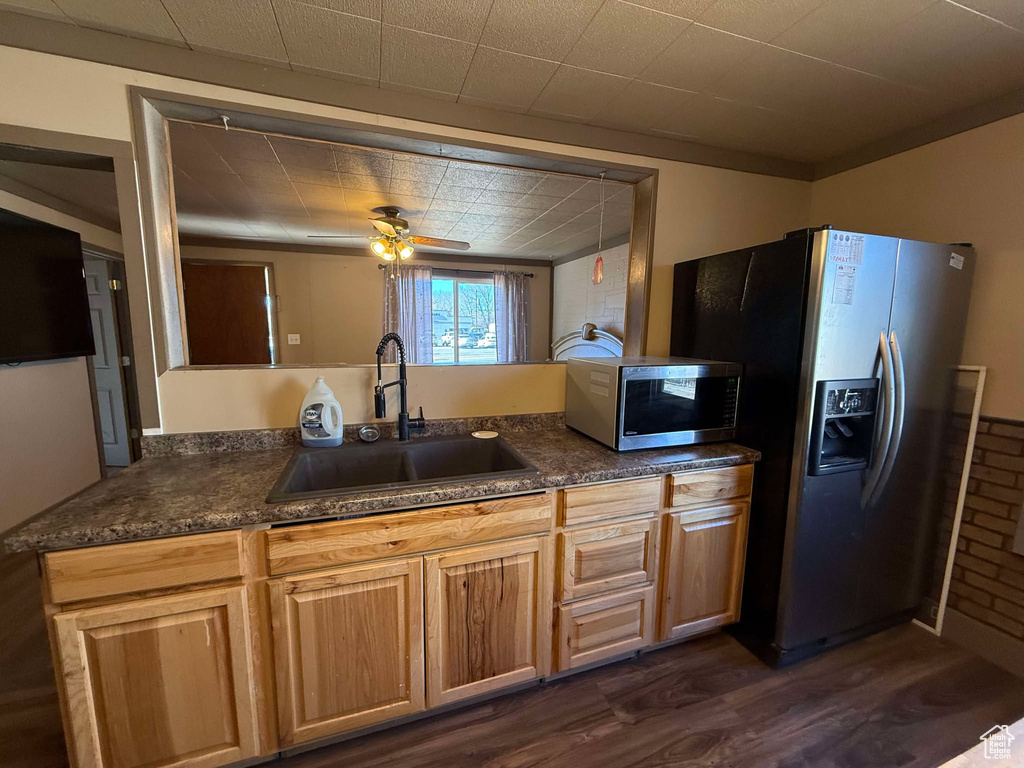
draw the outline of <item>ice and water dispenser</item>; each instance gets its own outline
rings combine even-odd
[[[819,475],[863,469],[869,465],[875,428],[875,415],[878,393],[878,379],[867,379],[818,381],[809,455],[809,475]]]

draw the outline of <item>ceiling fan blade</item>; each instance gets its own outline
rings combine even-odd
[[[459,250],[469,250],[471,246],[468,242],[420,236],[410,236],[405,239],[417,245],[431,246],[448,249]]]
[[[377,219],[369,219],[375,228],[384,235],[391,237],[397,237],[398,233],[392,225],[384,221]]]

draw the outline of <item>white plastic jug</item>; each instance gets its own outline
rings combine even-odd
[[[299,425],[303,445],[310,447],[331,447],[340,445],[343,438],[343,416],[340,404],[334,396],[333,392],[326,384],[323,377],[317,377],[312,387],[304,398],[299,414]]]

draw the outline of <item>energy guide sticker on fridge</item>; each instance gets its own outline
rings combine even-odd
[[[865,243],[865,235],[837,232],[831,232],[827,253],[827,261],[842,264],[861,264],[863,260],[863,255]]]
[[[837,304],[852,305],[856,281],[857,266],[852,264],[841,264],[837,266],[832,297],[832,303]]]

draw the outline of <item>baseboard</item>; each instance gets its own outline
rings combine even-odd
[[[955,610],[947,608],[944,619],[942,637],[983,657],[1018,677],[1024,678],[1024,642],[1008,635]]]

